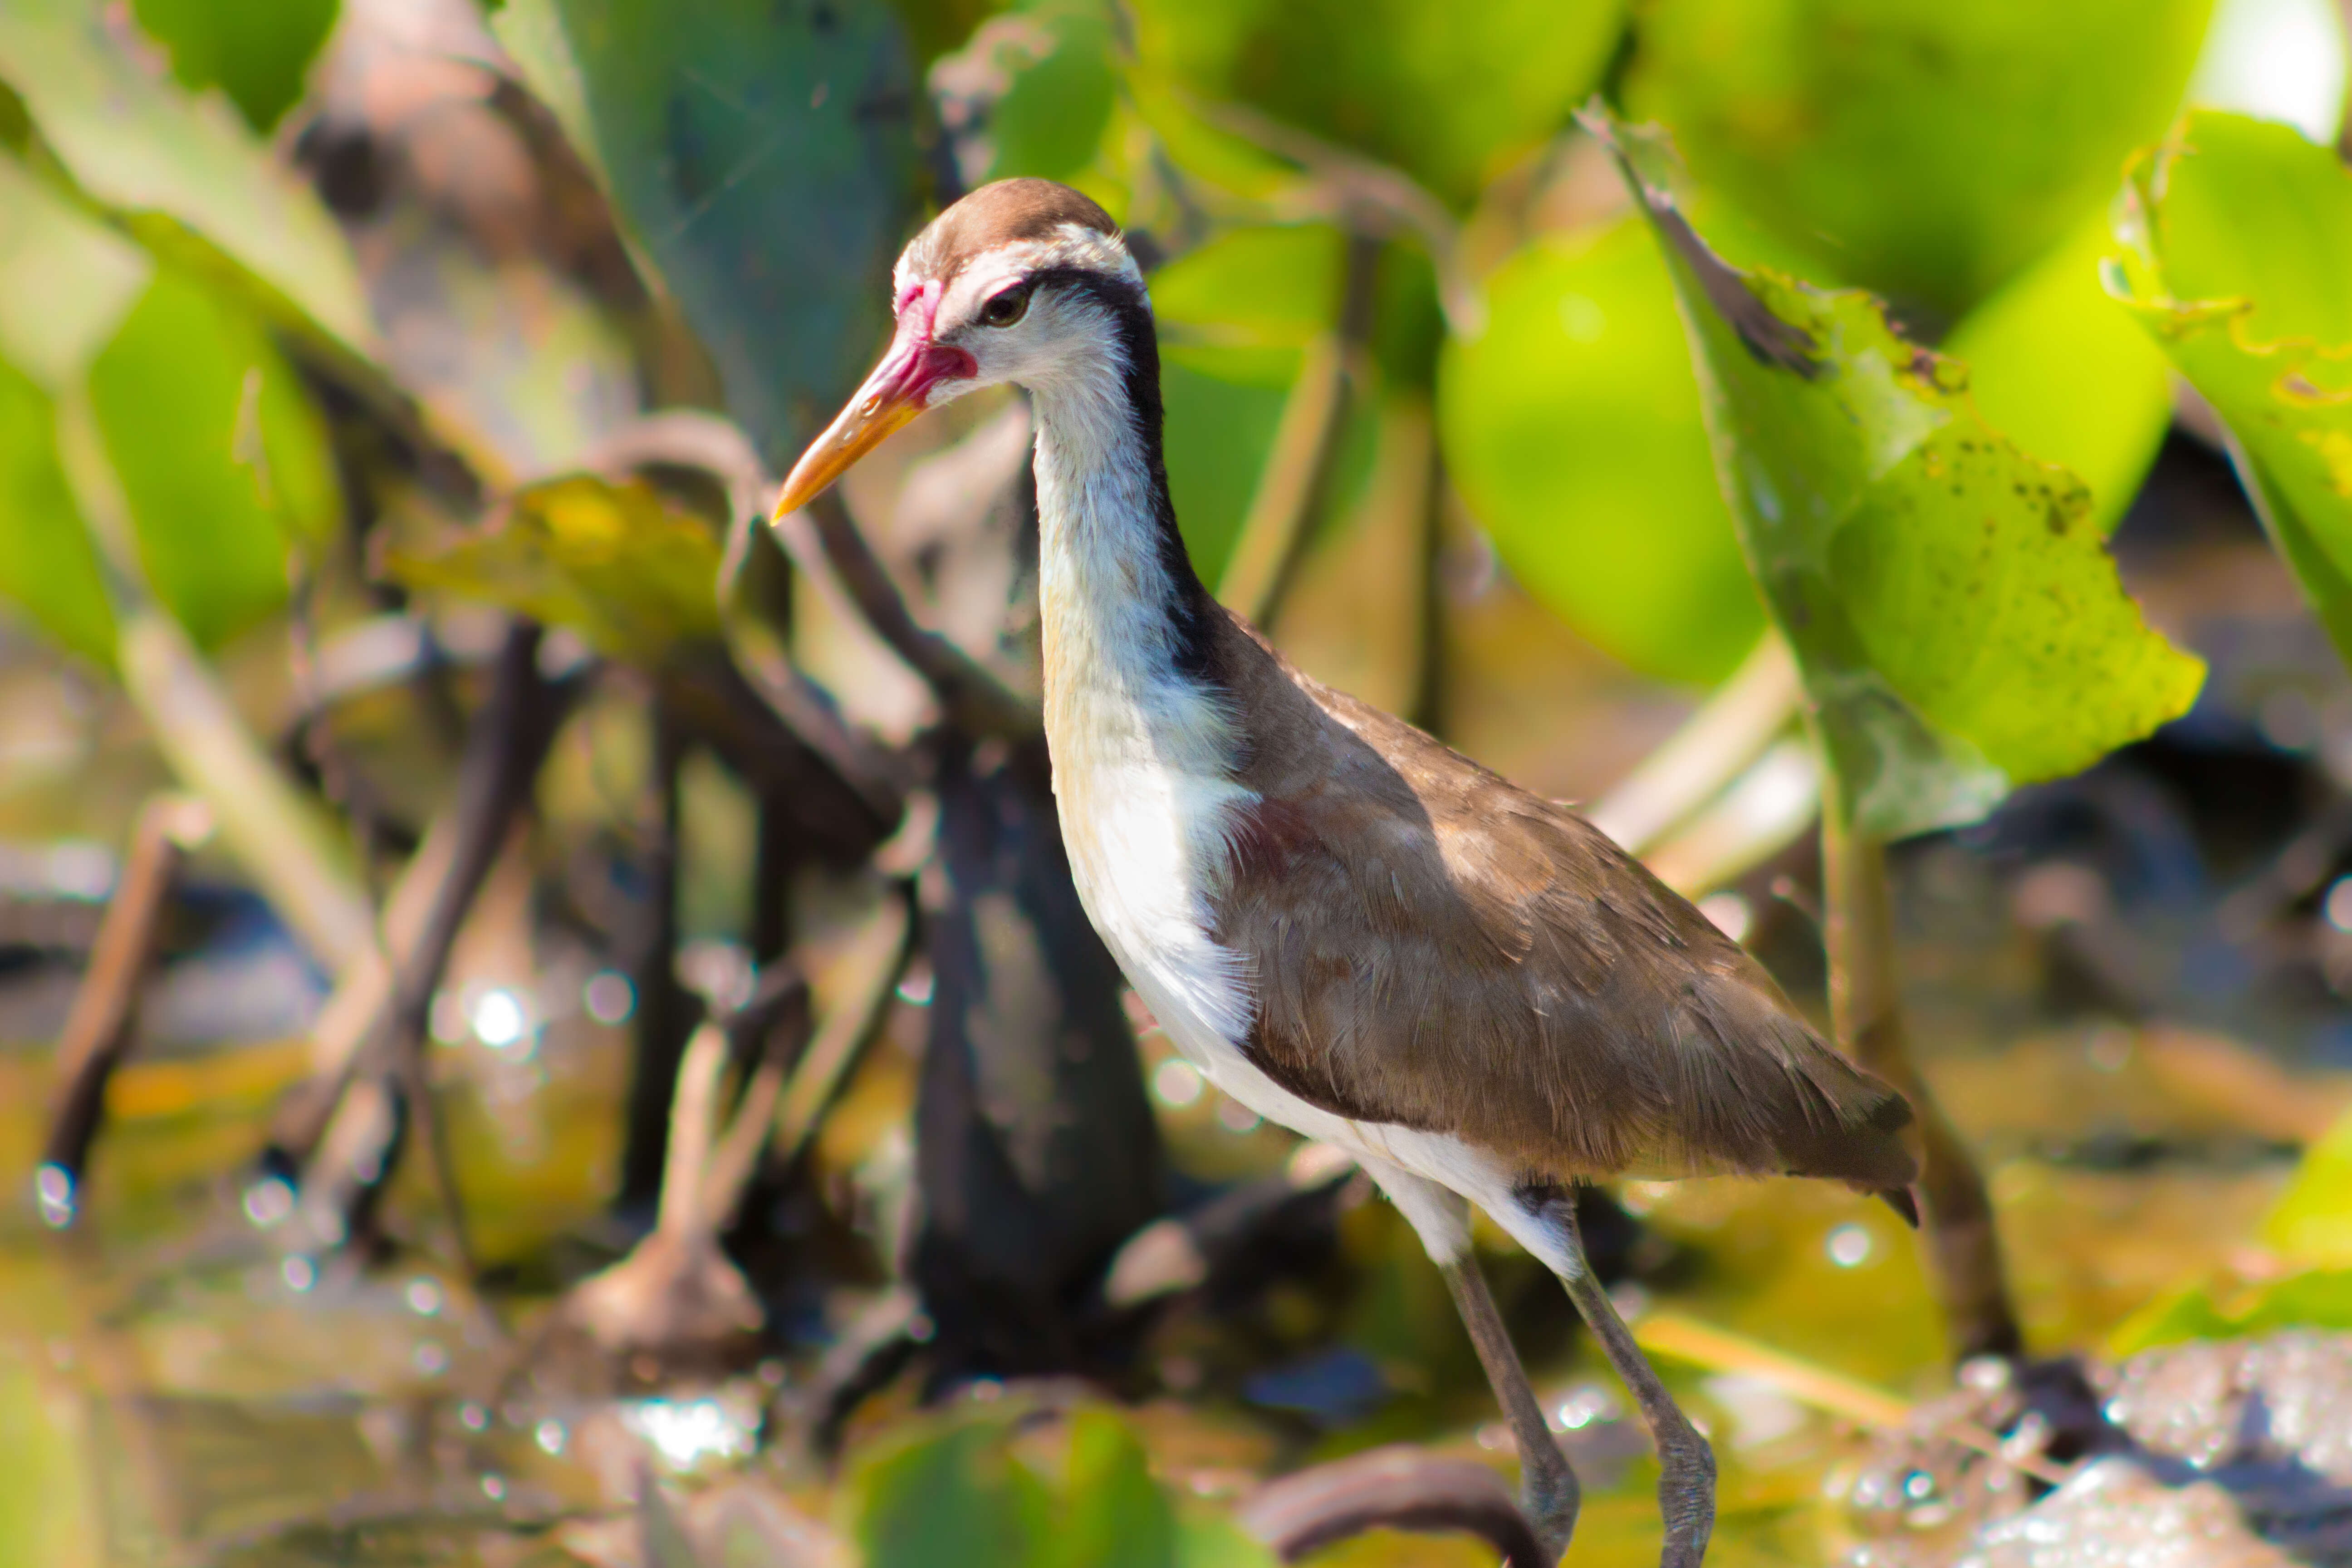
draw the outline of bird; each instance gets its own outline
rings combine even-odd
[[[1575,1217],[1576,1187],[1606,1178],[1731,1173],[1815,1176],[1882,1196],[1916,1226],[1916,1147],[1908,1102],[1826,1044],[1753,957],[1575,811],[1515,785],[1408,723],[1310,679],[1208,592],[1187,555],[1165,475],[1158,343],[1147,281],[1117,223],[1083,193],[1052,181],[1019,177],[980,186],[940,212],[904,248],[892,273],[894,335],[879,363],[785,478],[773,515],[781,522],[922,412],[1000,383],[1025,388],[1033,409],[1045,740],[1071,875],[1091,922],[1176,1049],[1222,1091],[1264,1118],[1350,1153],[1408,1220],[1445,1280],[1517,1443],[1528,1509],[1549,1551],[1566,1548],[1580,1498],[1471,1251],[1473,1205],[1554,1273],[1639,1408],[1661,1458],[1662,1568],[1696,1568],[1713,1527],[1714,1455],[1645,1358],[1586,1260]]]

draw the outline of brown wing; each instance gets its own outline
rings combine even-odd
[[[1237,827],[1233,870],[1215,898],[1219,940],[1251,959],[1260,1001],[1252,1059],[1291,1093],[1347,1117],[1453,1132],[1509,1158],[1529,1176],[1559,1179],[1615,1173],[1784,1173],[1837,1179],[1865,1190],[1904,1189],[1916,1174],[1900,1130],[1911,1118],[1903,1098],[1827,1047],[1751,956],[1588,823],[1489,773],[1404,722],[1297,675],[1238,623],[1219,663],[1250,734],[1244,780],[1262,801]]]

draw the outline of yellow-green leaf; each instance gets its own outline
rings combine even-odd
[[[1860,291],[1824,291],[1770,269],[1731,268],[1696,235],[1661,184],[1671,156],[1658,139],[1617,132],[1628,178],[1645,205],[1675,280],[1701,384],[1718,473],[1773,617],[1791,643],[1844,805],[1864,829],[1887,837],[1968,820],[1989,809],[2011,784],[2074,772],[2188,710],[2202,680],[2202,665],[2148,629],[2119,583],[2079,479],[2025,454],[1985,424],[1965,395],[1965,369],[1900,338],[1876,300]]]
[[[2290,127],[2234,114],[2199,111],[2185,116],[2163,142],[2134,161],[2119,212],[2120,255],[2108,266],[2107,282],[2229,426],[2242,479],[2343,656],[2352,659],[2352,177],[2333,151],[2308,142]]]
[[[681,641],[715,638],[720,630],[715,593],[720,545],[702,521],[671,508],[643,483],[614,485],[576,476],[524,489],[491,528],[390,552],[385,563],[392,575],[411,586],[439,589],[508,607],[550,625],[570,627],[603,653],[641,664],[656,663]]]

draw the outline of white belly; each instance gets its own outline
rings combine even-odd
[[[1057,756],[1055,789],[1076,886],[1092,923],[1174,1047],[1218,1089],[1268,1121],[1343,1150],[1364,1164],[1406,1207],[1437,1253],[1433,1226],[1445,1230],[1450,1256],[1457,1226],[1425,1211],[1397,1176],[1417,1177],[1490,1210],[1508,1200],[1510,1176],[1493,1158],[1451,1136],[1339,1116],[1293,1095],[1252,1063],[1242,1049],[1254,1018],[1253,980],[1246,959],[1213,942],[1203,886],[1225,849],[1218,816],[1247,796],[1225,781],[1186,780],[1148,769],[1065,768]]]

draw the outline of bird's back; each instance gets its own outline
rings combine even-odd
[[[1916,1176],[1904,1099],[1827,1047],[1751,956],[1589,823],[1481,768],[1411,725],[1299,675],[1238,620],[1226,621],[1214,661],[1241,734],[1241,784],[1255,802],[1235,809],[1231,854],[1212,895],[1215,939],[1247,962],[1256,1005],[1246,1052],[1260,1069],[1298,1098],[1349,1119],[1451,1133],[1498,1155],[1532,1180],[1622,1173],[1782,1173],[1837,1179],[1863,1190],[1898,1193]]]

